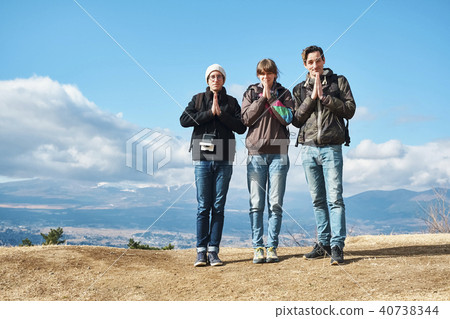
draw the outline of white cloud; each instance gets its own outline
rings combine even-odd
[[[405,149],[400,141],[396,140],[391,140],[385,143],[381,144],[376,144],[370,140],[364,140],[354,149],[349,151],[347,156],[350,158],[364,158],[373,159],[396,158],[401,157],[405,154]]]
[[[73,85],[61,84],[47,77],[34,76],[28,79],[19,79],[8,81],[0,81],[0,134],[1,138],[0,151],[3,155],[0,159],[0,175],[8,179],[15,178],[63,178],[98,181],[147,180],[153,178],[125,166],[125,145],[127,140],[141,129],[117,115],[103,111],[90,101]],[[172,157],[167,169],[176,170],[189,164],[188,142],[174,138],[170,141]],[[170,173],[166,178],[158,176],[158,183],[176,182],[175,173]],[[179,173],[178,180],[185,181],[181,175],[185,173]],[[161,133],[171,135],[167,130]]]
[[[446,139],[428,143],[424,145],[414,146],[403,145],[400,141],[393,140],[380,144],[367,140],[362,141],[354,150],[349,151],[344,161],[344,179],[347,190],[351,193],[357,193],[368,190],[390,190],[402,188],[413,190],[424,190],[433,187],[448,187],[450,184],[450,168],[448,164],[450,161],[450,139]]]
[[[88,99],[73,85],[61,84],[47,77],[33,77],[28,79],[19,79],[8,81],[0,81],[0,153],[0,182],[28,178],[55,178],[85,180],[97,183],[102,182],[124,184],[123,190],[132,190],[140,185],[167,187],[189,184],[194,181],[193,170],[189,149],[189,141],[173,136],[169,129],[157,129],[163,134],[170,136],[170,161],[152,176],[147,175],[125,165],[125,142],[142,129],[113,114],[104,112]],[[368,190],[388,190],[401,188],[421,190],[436,186],[449,187],[450,180],[450,138],[416,146],[408,146],[395,139],[379,144],[369,140],[364,140],[354,148],[349,150],[344,161],[344,188],[346,196]],[[306,192],[307,188],[300,158],[300,148],[290,146],[291,167],[288,176],[287,192]],[[232,188],[246,189],[246,151],[240,143],[245,136],[238,136],[238,155],[231,184]]]

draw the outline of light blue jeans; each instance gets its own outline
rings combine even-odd
[[[345,207],[342,194],[343,190],[342,182],[343,178],[343,168],[342,145],[332,145],[323,147],[307,146],[303,145],[301,151],[302,163],[312,199],[313,207],[317,226],[318,240],[322,245],[329,246],[338,246],[343,250],[346,234]]]
[[[268,228],[267,247],[278,248],[278,237],[280,232],[282,220],[282,207],[285,190],[287,174],[289,167],[289,159],[287,154],[264,154],[260,155],[249,155],[247,163],[247,179],[250,198],[250,220],[252,231],[252,244],[253,248],[264,247],[263,236],[264,232],[263,219],[263,214],[265,206],[265,200],[267,197],[268,205]]]

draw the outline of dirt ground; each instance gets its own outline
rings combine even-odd
[[[0,300],[145,300],[149,301],[184,300],[212,300],[249,301],[272,300],[277,301],[312,300],[317,301],[332,300],[450,300],[450,234],[418,234],[420,235],[364,236],[348,238],[345,249],[345,264],[331,267],[328,259],[308,261],[302,258],[312,247],[280,247],[278,251],[280,258],[279,264],[252,264],[252,250],[247,248],[221,248],[220,256],[225,264],[221,267],[210,267],[194,268],[195,250],[154,251],[85,246],[0,247]]]

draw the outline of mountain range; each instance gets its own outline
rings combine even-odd
[[[115,184],[91,184],[52,180],[35,179],[0,184],[0,245],[19,245],[24,238],[29,238],[34,244],[40,244],[42,240],[40,233],[52,228],[63,227],[68,244],[99,245],[125,247],[129,238],[134,237],[157,246],[175,243],[176,248],[189,248],[195,246],[195,230],[196,198],[194,185],[167,188],[159,187],[134,187]],[[368,191],[345,198],[348,235],[381,234],[393,234],[426,232],[425,215],[424,210],[436,201],[435,190],[419,192],[401,189],[390,191]],[[315,238],[315,225],[309,193],[288,191],[285,196],[281,244],[289,245],[310,242]],[[223,245],[244,247],[250,245],[250,225],[248,215],[248,194],[246,189],[230,188],[227,201]]]

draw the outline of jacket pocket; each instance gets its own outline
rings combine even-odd
[[[323,128],[322,140],[322,144],[328,145],[341,144],[345,141],[345,127],[340,118],[331,112],[326,112],[326,116],[324,118],[322,122]]]

